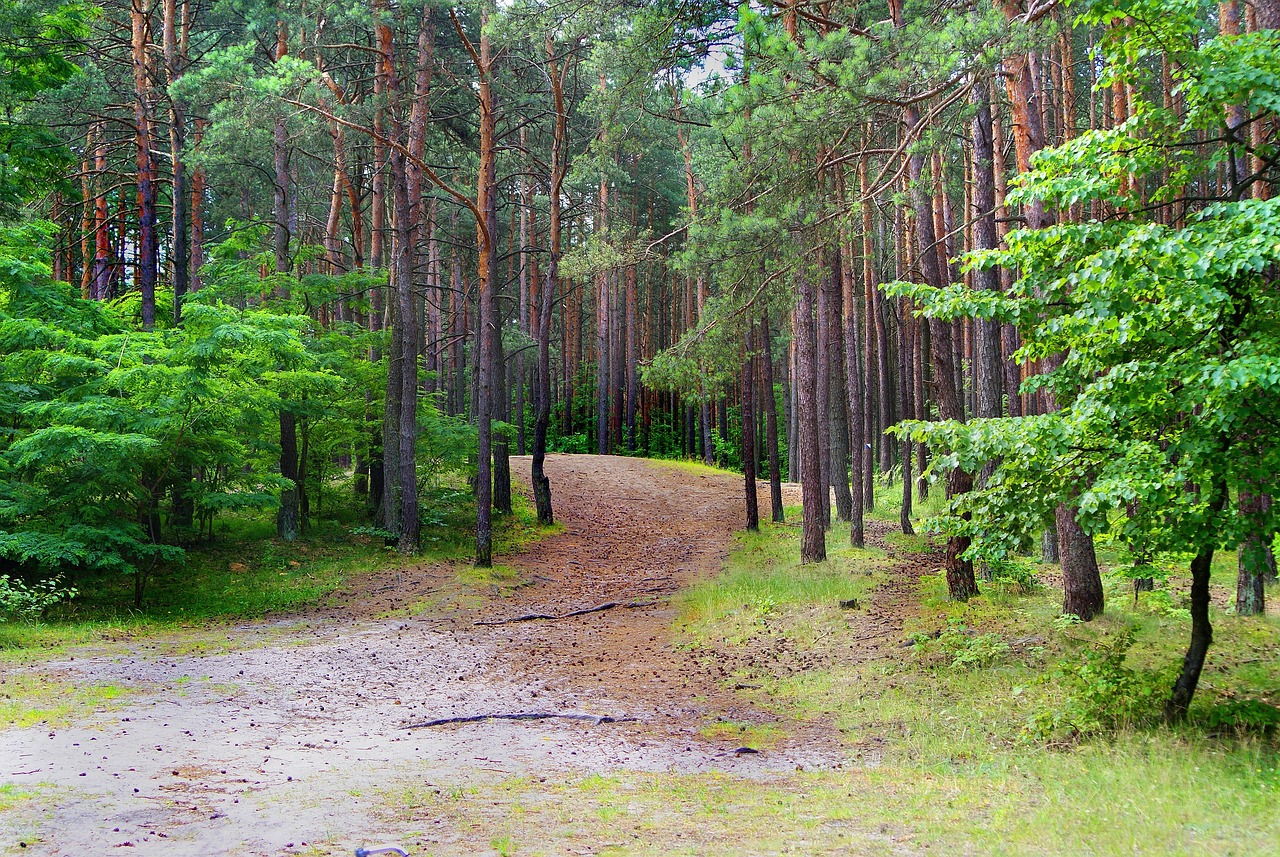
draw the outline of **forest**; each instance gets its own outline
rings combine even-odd
[[[0,848],[92,854],[108,836],[146,852],[336,853],[397,836],[411,853],[808,853],[1265,854],[1280,837],[1280,628],[1274,603],[1280,482],[1280,6],[1278,0],[754,0],[366,0],[0,0],[0,759]],[[106,730],[118,740],[90,773],[80,745]],[[162,701],[193,744],[180,750],[152,707]],[[393,784],[371,770],[344,790],[335,774],[386,761]],[[122,808],[146,793],[170,808],[144,819]]]

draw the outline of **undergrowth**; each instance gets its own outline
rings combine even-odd
[[[1136,598],[1124,574],[1104,572],[1108,610],[1089,624],[1062,617],[1056,567],[1027,559],[1021,576],[980,582],[982,593],[964,604],[949,601],[941,569],[922,575],[896,603],[902,630],[866,648],[857,616],[837,609],[837,599],[857,599],[860,609],[873,605],[895,562],[938,564],[926,537],[889,535],[884,551],[835,549],[827,564],[798,565],[798,527],[765,525],[760,536],[742,536],[719,577],[690,589],[682,602],[681,627],[686,644],[732,659],[738,650],[757,651],[781,634],[789,639],[784,668],[773,670],[753,656],[750,676],[737,672],[731,680],[751,699],[785,717],[834,725],[842,734],[852,758],[872,768],[814,774],[804,787],[812,815],[834,822],[846,816],[831,791],[857,803],[855,846],[862,853],[878,853],[873,834],[887,824],[899,842],[1009,854],[1253,854],[1274,849],[1280,810],[1280,624],[1276,618],[1235,618],[1225,609],[1234,586],[1234,556],[1219,557],[1214,567],[1214,641],[1188,723],[1170,729],[1159,718],[1189,638],[1185,568]],[[735,788],[765,801],[773,790],[740,783]],[[873,515],[897,523],[896,506]],[[794,836],[813,829],[798,822],[789,828]],[[817,619],[823,632],[804,633]],[[837,529],[827,544],[843,541]]]
[[[213,541],[189,546],[184,565],[153,571],[141,608],[132,606],[134,580],[129,575],[96,573],[67,578],[78,594],[72,599],[43,605],[41,621],[0,623],[0,659],[25,660],[36,650],[48,651],[70,645],[149,634],[181,626],[193,628],[215,621],[243,620],[283,614],[317,602],[357,576],[410,563],[465,563],[473,555],[475,505],[469,491],[445,485],[423,493],[421,512],[421,553],[403,558],[353,510],[338,510],[317,521],[293,543],[277,539],[272,514],[227,515],[218,520]],[[513,495],[513,514],[494,517],[494,551],[497,556],[513,553],[552,530],[538,527],[532,504],[520,494]]]

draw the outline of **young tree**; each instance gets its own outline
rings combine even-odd
[[[1214,552],[1246,543],[1254,532],[1275,532],[1275,514],[1239,500],[1250,492],[1273,493],[1280,473],[1280,444],[1271,407],[1280,391],[1280,336],[1273,322],[1278,309],[1274,270],[1280,262],[1280,208],[1273,199],[1249,199],[1248,187],[1277,179],[1275,165],[1212,188],[1201,178],[1220,153],[1209,133],[1219,130],[1228,105],[1241,105],[1247,117],[1268,118],[1280,93],[1280,37],[1274,30],[1200,41],[1195,9],[1136,0],[1125,5],[1133,21],[1114,23],[1108,48],[1113,76],[1135,82],[1142,71],[1119,58],[1169,49],[1176,83],[1188,96],[1184,113],[1144,102],[1135,86],[1132,117],[1117,129],[1093,131],[1040,154],[1014,201],[1058,209],[1095,201],[1118,213],[1117,217],[1010,232],[1007,250],[978,254],[975,265],[1003,265],[1022,272],[1008,295],[960,288],[904,287],[938,320],[962,316],[1003,319],[1017,324],[1024,343],[1020,358],[1045,360],[1063,354],[1041,383],[1059,406],[1034,417],[912,426],[950,469],[973,469],[998,460],[987,486],[957,501],[954,511],[972,514],[973,521],[952,518],[951,529],[975,539],[969,554],[1000,563],[1060,505],[1089,533],[1112,532],[1136,552],[1190,552],[1192,640],[1164,713],[1170,721],[1186,716],[1212,639],[1209,582]],[[1166,223],[1140,201],[1147,187],[1160,188],[1151,198],[1169,201],[1178,193],[1190,213],[1184,223]],[[1086,4],[1083,20],[1114,22],[1112,5]]]

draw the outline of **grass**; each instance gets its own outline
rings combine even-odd
[[[417,828],[415,849],[431,854],[433,834],[452,828],[473,841],[521,843],[518,853],[531,855],[568,853],[729,855],[777,853],[885,855],[952,852],[989,855],[1098,855],[1107,854],[1244,855],[1273,853],[1275,842],[1275,770],[1268,785],[1249,764],[1266,760],[1241,752],[1227,756],[1199,743],[1171,747],[1136,740],[1064,754],[1052,754],[1017,770],[959,771],[888,767],[787,773],[762,781],[721,774],[637,773],[518,777],[467,789],[466,799],[452,798],[439,789],[420,787],[394,793],[398,816]]]
[[[22,784],[8,782],[0,784],[0,834],[4,841],[0,846],[0,853],[11,854],[29,854],[28,845],[40,843],[39,818],[48,812],[47,807],[53,804],[60,796],[57,789],[46,783],[36,783]]]
[[[874,507],[867,513],[871,518],[898,524],[903,504],[903,495],[900,469],[895,468],[887,474],[876,474],[873,490]],[[945,489],[941,483],[930,483],[927,498],[921,499],[917,487],[912,496],[912,520],[918,521],[940,514],[945,506]]]
[[[0,622],[0,661],[20,663],[43,659],[74,646],[183,630],[183,644],[204,652],[226,637],[209,623],[256,619],[290,612],[317,602],[358,576],[408,563],[467,563],[474,549],[475,506],[469,492],[445,486],[423,495],[421,553],[403,558],[373,533],[359,526],[359,517],[350,512],[321,520],[294,542],[276,539],[274,517],[267,515],[226,517],[218,523],[213,542],[190,547],[184,565],[156,572],[149,580],[141,609],[133,607],[133,577],[119,574],[86,574],[69,580],[81,593],[74,599],[52,609],[43,623]],[[494,549],[496,555],[512,554],[554,529],[540,528],[530,502],[518,494],[513,497],[513,514],[495,516]]]
[[[109,710],[123,702],[127,690],[117,685],[75,683],[52,675],[23,671],[0,676],[0,725],[19,728],[40,724],[50,727],[60,726],[70,721],[73,715],[82,716],[87,712],[98,712]]]
[[[857,624],[826,621],[823,634],[809,631],[815,617],[831,619],[831,599],[860,591],[864,605],[889,565],[879,553],[837,549],[828,563],[799,567],[797,529],[766,526],[761,535],[741,538],[720,576],[687,592],[682,605],[682,628],[691,644],[723,658],[770,635],[784,634],[812,665],[788,675],[756,666],[765,702],[785,717],[834,723],[863,769],[819,773],[762,784],[739,780],[723,785],[741,834],[726,834],[766,851],[784,841],[809,843],[799,850],[892,853],[895,847],[957,849],[986,854],[1252,854],[1272,851],[1280,837],[1280,750],[1271,714],[1280,700],[1280,623],[1274,618],[1236,618],[1215,610],[1215,640],[1188,724],[1170,729],[1155,719],[1188,641],[1184,571],[1135,603],[1129,580],[1107,574],[1108,612],[1087,626],[1058,620],[1061,595],[1054,589],[985,583],[982,595],[962,604],[949,601],[941,574],[925,575],[911,601],[920,607],[906,618],[901,639],[889,639],[872,658],[844,658],[841,649]],[[1035,724],[1085,709],[1101,718],[1097,734],[1057,733],[1037,739]],[[1087,656],[1131,635],[1133,643],[1119,668],[1079,671]],[[1234,557],[1215,563],[1216,603],[1234,590]],[[805,816],[780,816],[745,808],[783,806],[804,796]],[[896,536],[889,540],[899,556],[923,549],[925,539]],[[700,788],[698,779],[665,783],[668,791]],[[822,826],[851,823],[845,843]],[[876,516],[897,522],[897,514],[878,507]],[[1129,685],[1106,684],[1128,675]],[[1132,692],[1131,705],[1115,698]],[[714,822],[704,835],[714,843]]]
[[[701,727],[698,732],[707,739],[721,741],[729,741],[758,750],[772,748],[784,737],[784,731],[776,725],[741,722],[729,720],[716,720]]]
[[[690,459],[676,458],[664,459],[652,458],[646,460],[652,466],[674,469],[698,475],[711,476],[711,475],[733,477],[740,480],[744,477],[741,472],[708,465],[700,461]]]
[[[826,562],[801,566],[796,548],[793,526],[762,524],[761,532],[736,534],[736,546],[719,577],[693,586],[680,595],[681,627],[694,644],[739,643],[771,628],[785,628],[788,634],[812,637],[843,616],[842,602],[863,601],[882,578],[879,572],[888,565],[884,553],[873,548],[864,550],[832,544]],[[787,517],[793,521],[799,518],[796,509],[790,509]]]
[[[826,563],[799,567],[796,527],[767,525],[759,535],[741,535],[720,576],[687,590],[678,601],[682,644],[735,664],[735,653],[786,640],[776,651],[789,669],[772,671],[755,659],[753,699],[774,709],[783,727],[719,719],[702,725],[703,736],[766,747],[784,740],[787,720],[833,723],[843,736],[846,763],[836,770],[782,772],[762,778],[668,771],[516,777],[462,787],[413,785],[386,795],[387,814],[416,832],[418,850],[430,854],[439,835],[533,855],[558,853],[727,855],[776,853],[889,855],[952,852],[989,855],[1247,855],[1273,853],[1280,838],[1280,749],[1274,729],[1226,725],[1213,714],[1244,699],[1266,705],[1280,700],[1280,627],[1275,620],[1215,615],[1215,641],[1190,724],[1167,729],[1130,708],[1099,734],[1038,739],[1025,727],[1046,710],[1067,709],[1078,690],[1058,666],[1078,664],[1086,654],[1133,635],[1123,667],[1162,697],[1187,641],[1187,621],[1178,604],[1181,578],[1134,604],[1128,580],[1107,576],[1108,611],[1089,625],[1059,621],[1060,594],[1047,588],[985,583],[981,595],[964,604],[949,602],[941,574],[926,574],[912,593],[901,633],[847,658],[851,639],[859,634],[858,613],[840,609],[837,601],[858,599],[861,609],[875,603],[877,586],[890,580],[895,559],[922,549],[924,539],[892,539],[896,557],[836,546]]]

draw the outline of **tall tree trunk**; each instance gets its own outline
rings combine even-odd
[[[795,483],[801,481],[801,449],[799,441],[799,411],[797,378],[798,327],[794,322],[793,311],[793,332],[783,364],[784,371],[783,376],[784,397],[787,407],[787,426],[788,482]]]
[[[203,284],[199,272],[204,263],[204,206],[207,183],[207,173],[203,162],[198,162],[192,174],[190,209],[191,233],[189,269],[190,273],[189,282],[191,292],[199,290]],[[199,152],[208,120],[196,119],[194,125],[194,147]]]
[[[403,505],[403,488],[400,432],[403,406],[405,364],[412,361],[412,352],[406,354],[402,314],[398,291],[408,261],[402,257],[409,245],[393,232],[390,259],[383,258],[384,237],[378,217],[385,215],[386,166],[390,167],[393,226],[408,226],[407,219],[398,215],[408,202],[403,152],[393,148],[388,165],[384,151],[382,165],[375,179],[380,197],[375,202],[375,222],[379,224],[371,257],[376,257],[376,267],[387,265],[388,285],[385,305],[371,308],[371,325],[385,326],[391,331],[387,356],[387,378],[381,434],[382,491],[378,519],[382,527],[398,545],[402,539]],[[379,96],[378,117],[375,122],[380,134],[385,130],[384,113],[388,112],[387,101],[397,96],[396,66],[391,27],[387,20],[390,13],[386,0],[374,0],[376,57],[375,86]],[[277,182],[276,195],[283,200],[287,179],[282,173],[283,157],[277,157]],[[284,134],[281,121],[277,126],[278,136]],[[277,224],[285,222],[278,214]]]
[[[845,267],[842,249],[838,243],[832,251],[831,280],[829,286],[827,332],[828,336],[829,410],[831,417],[830,448],[830,480],[834,490],[837,518],[842,521],[850,521],[852,517],[852,494],[849,486],[850,462],[850,441],[845,372],[844,291]]]
[[[115,255],[112,248],[111,239],[108,201],[105,183],[107,164],[106,150],[103,138],[103,123],[96,124],[94,155],[94,168],[96,191],[94,202],[94,268],[92,278],[92,297],[97,300],[105,300],[111,297],[112,281],[112,268]]]
[[[936,288],[943,287],[943,276],[934,247],[935,241],[932,199],[923,180],[924,154],[915,150],[909,157],[909,168],[912,204],[916,214],[916,235],[920,268],[927,284]],[[951,322],[930,318],[930,324],[933,376],[939,415],[944,420],[964,421],[964,410],[955,381]],[[945,564],[949,595],[954,600],[965,601],[978,591],[972,562],[961,557],[970,544],[967,537],[953,535],[948,538]],[[972,488],[972,476],[958,467],[947,472],[948,497],[952,498]],[[905,110],[904,119],[909,132],[918,135],[920,122],[918,110],[912,105]]]
[[[185,106],[181,100],[170,96],[170,117],[169,130],[172,177],[171,194],[171,232],[170,241],[171,283],[173,290],[173,316],[176,324],[181,318],[181,302],[189,290],[190,258],[188,239],[188,203],[186,173],[184,161],[185,129]],[[179,8],[176,0],[163,0],[163,49],[167,82],[171,86],[182,76],[186,62],[185,35],[187,21],[179,22]],[[183,6],[184,18],[190,7]]]
[[[480,45],[476,60],[480,124],[479,159],[476,207],[481,216],[477,223],[479,308],[478,355],[475,368],[479,378],[476,410],[478,422],[477,528],[476,567],[492,567],[492,482],[491,477],[494,344],[497,335],[496,287],[493,268],[497,222],[496,139],[495,135],[496,109],[492,87],[492,56],[488,30],[488,4],[482,8]]]
[[[859,339],[859,318],[857,296],[852,269],[852,244],[847,241],[845,245],[849,250],[842,270],[844,355],[845,359],[845,393],[847,405],[851,470],[850,539],[851,546],[861,548],[865,543],[864,512],[864,471],[869,465],[866,448],[863,378],[859,362],[861,347]]]
[[[512,514],[512,497],[510,467],[510,445],[506,431],[495,435],[493,446],[493,502],[495,511],[505,514]],[[510,422],[510,403],[507,389],[508,375],[504,348],[499,327],[494,335],[493,356],[494,361],[493,376],[495,403],[495,413],[499,420],[505,423]]]
[[[756,475],[755,402],[756,372],[754,323],[747,325],[745,337],[745,352],[742,373],[742,399],[741,404],[742,450],[746,514],[746,529],[753,532],[759,530],[759,520]]]
[[[1086,621],[1103,611],[1102,586],[1091,537],[1084,532],[1070,509],[1060,509],[1055,512],[1056,540],[1064,581],[1064,613],[1078,616]],[[1010,56],[1006,82],[1013,119],[1014,148],[1019,171],[1025,174],[1031,170],[1031,156],[1047,144],[1041,109],[1042,93],[1036,52]],[[1039,200],[1032,200],[1026,207],[1024,215],[1028,229],[1039,229],[1050,224],[1052,220]],[[1015,0],[998,0],[999,6],[1009,21],[1017,20],[1021,12]],[[1042,404],[1046,411],[1057,410],[1057,405],[1051,391],[1045,391]],[[1044,361],[1044,371],[1051,371],[1061,363],[1061,355]]]
[[[994,159],[995,159],[989,91],[985,81],[981,81],[971,89],[975,113],[972,123],[973,169],[973,249],[979,251],[996,249],[997,245]],[[975,417],[982,418],[998,418],[1002,410],[1002,364],[999,323],[986,319],[976,319],[975,324],[977,358],[974,362],[974,380],[976,391]],[[975,288],[994,292],[1000,289],[999,270],[989,267],[973,271]]]
[[[831,407],[831,378],[829,354],[831,337],[829,329],[832,280],[829,266],[827,272],[821,276],[817,290],[817,304],[814,322],[815,340],[815,352],[814,357],[818,453],[815,472],[822,486],[822,503],[820,507],[823,530],[831,529],[831,487],[832,482],[831,441],[832,430]],[[806,465],[805,479],[809,479],[809,472]]]
[[[915,407],[913,385],[911,381],[915,346],[915,328],[917,324],[911,316],[911,304],[904,297],[899,304],[898,342],[899,371],[902,411],[904,417],[914,415]],[[900,459],[902,464],[902,476],[900,516],[899,524],[903,534],[913,535],[914,531],[911,519],[913,486],[912,479],[912,465],[913,457],[912,442],[909,436],[904,435],[901,439]]]
[[[864,510],[874,508],[874,452],[881,439],[872,439],[876,435],[877,415],[873,408],[873,385],[871,381],[871,366],[877,365],[877,386],[882,397],[888,381],[879,371],[885,362],[877,344],[883,339],[883,327],[876,309],[876,280],[872,239],[872,214],[873,200],[870,196],[867,159],[865,155],[859,161],[858,168],[862,214],[861,247],[864,301],[865,330],[863,368],[864,388],[863,404],[864,422],[863,475],[864,483]]]
[[[281,447],[280,462],[281,475],[293,484],[282,491],[277,518],[278,535],[288,541],[298,538],[300,524],[298,456],[296,430],[296,417],[286,399],[285,392],[280,392],[279,430]],[[273,163],[275,182],[272,213],[274,224],[273,247],[277,274],[286,274],[292,269],[289,248],[291,237],[287,207],[288,166],[287,140],[283,118],[276,118],[273,133]],[[278,26],[275,60],[279,62],[287,53],[287,35],[284,24],[280,22]],[[287,299],[289,294],[285,286],[280,296]]]
[[[416,464],[418,377],[418,345],[420,325],[420,313],[412,280],[414,264],[414,228],[404,154],[396,150],[391,157],[393,190],[392,194],[395,213],[393,257],[394,294],[396,305],[393,339],[398,344],[392,355],[400,364],[395,380],[400,384],[395,426],[397,498],[399,502],[398,550],[403,554],[417,553],[419,534],[419,506],[417,494]]]
[[[566,170],[567,111],[564,96],[564,81],[571,64],[569,57],[557,64],[555,44],[549,35],[545,44],[554,115],[548,194],[548,230],[549,252],[546,279],[541,291],[541,306],[538,315],[538,381],[535,399],[536,414],[531,479],[538,519],[542,525],[549,526],[554,522],[550,484],[544,469],[551,405],[550,338],[554,292],[558,281],[561,252],[561,192]],[[565,413],[571,412],[571,404],[566,396]],[[562,314],[562,335],[568,336]],[[567,346],[561,349],[567,355]]]
[[[137,282],[141,297],[141,317],[143,329],[149,331],[155,328],[155,291],[158,275],[157,194],[156,160],[153,149],[153,117],[150,47],[152,0],[132,0],[131,13],[133,76],[135,90],[134,111],[136,154],[136,177],[138,204]]]
[[[780,452],[778,442],[777,408],[774,393],[774,379],[772,353],[772,337],[769,314],[767,307],[761,311],[761,341],[760,345],[764,367],[764,385],[767,398],[763,403],[766,421],[766,447],[769,460],[770,493],[771,505],[771,520],[776,523],[784,522],[784,511],[781,487]]]
[[[625,368],[626,412],[625,416],[627,449],[631,453],[637,452],[636,433],[636,419],[638,388],[637,368],[638,328],[638,273],[635,265],[629,265],[625,272]]]
[[[797,369],[795,383],[797,390],[798,420],[797,433],[803,467],[802,478],[802,521],[801,562],[822,562],[826,558],[825,535],[822,519],[822,507],[829,504],[827,485],[823,482],[818,465],[818,421],[816,386],[817,360],[814,321],[815,287],[808,273],[802,269],[799,275],[798,293],[795,317],[797,348]]]

